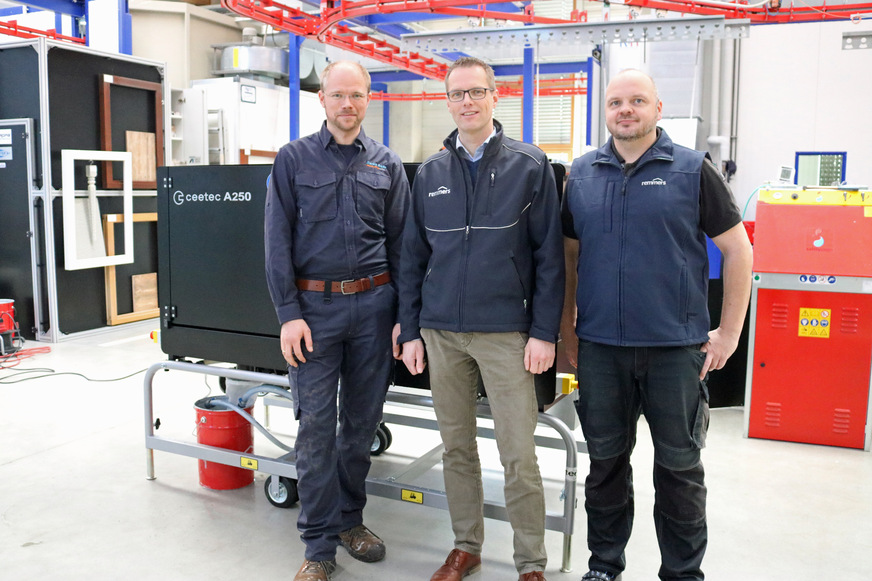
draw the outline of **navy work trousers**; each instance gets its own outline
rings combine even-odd
[[[616,574],[625,569],[624,550],[630,538],[634,514],[633,479],[630,459],[636,440],[636,428],[640,413],[644,413],[650,429],[654,448],[655,524],[661,555],[660,580],[704,580],[701,565],[707,544],[706,493],[700,450],[704,447],[709,418],[707,386],[698,378],[706,355],[697,346],[679,347],[618,347],[580,341],[578,354],[579,398],[576,406],[589,451],[590,471],[585,483],[585,507],[588,519],[588,545],[591,552],[589,568]]]
[[[314,351],[306,354],[306,362],[289,368],[291,388],[299,426],[295,446],[300,511],[298,522],[301,538],[306,545],[305,558],[314,561],[332,560],[335,556],[339,533],[363,523],[362,512],[366,502],[365,481],[371,464],[370,449],[381,417],[392,368],[391,330],[396,319],[396,291],[391,283],[351,295],[332,294],[329,298],[320,292],[301,291],[300,300],[304,319],[311,329]]]

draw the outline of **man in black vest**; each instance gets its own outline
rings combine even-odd
[[[582,581],[613,581],[625,568],[624,550],[630,537],[634,512],[631,457],[640,413],[645,413],[654,445],[655,522],[661,554],[660,580],[703,580],[701,565],[707,542],[704,472],[700,453],[708,425],[708,392],[705,380],[709,371],[722,368],[737,346],[750,295],[752,250],[730,189],[704,153],[678,146],[656,125],[663,111],[653,79],[639,71],[629,70],[616,75],[607,86],[604,107],[607,127],[613,136],[606,145],[573,161],[563,208],[567,272],[566,304],[561,329],[571,362],[577,354],[579,388],[578,413],[589,450],[590,468],[585,485],[590,570]],[[724,301],[720,327],[711,331],[707,307],[708,264],[705,235],[709,236],[724,255]]]

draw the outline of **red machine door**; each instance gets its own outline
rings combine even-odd
[[[862,294],[766,289],[759,289],[757,297],[749,435],[753,437],[856,448],[863,448],[870,387],[870,360],[872,356],[872,296]]]

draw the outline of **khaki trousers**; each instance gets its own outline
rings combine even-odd
[[[474,554],[481,554],[484,537],[483,496],[481,468],[476,439],[476,405],[479,372],[484,383],[494,423],[496,441],[505,475],[504,491],[507,512],[514,534],[514,561],[518,572],[544,571],[547,559],[544,544],[545,517],[544,494],[533,438],[538,416],[533,375],[524,369],[523,361],[527,335],[523,333],[457,333],[428,329],[421,329],[427,353],[433,402],[445,451],[443,457],[443,474],[456,548]]]

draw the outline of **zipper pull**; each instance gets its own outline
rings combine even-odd
[[[495,182],[495,170],[492,170],[490,176],[490,186],[493,187]]]
[[[525,299],[523,301],[524,311],[526,314],[527,310],[527,300]]]
[[[465,240],[468,240],[468,238],[470,230],[470,226],[468,225],[467,224],[465,231]]]

